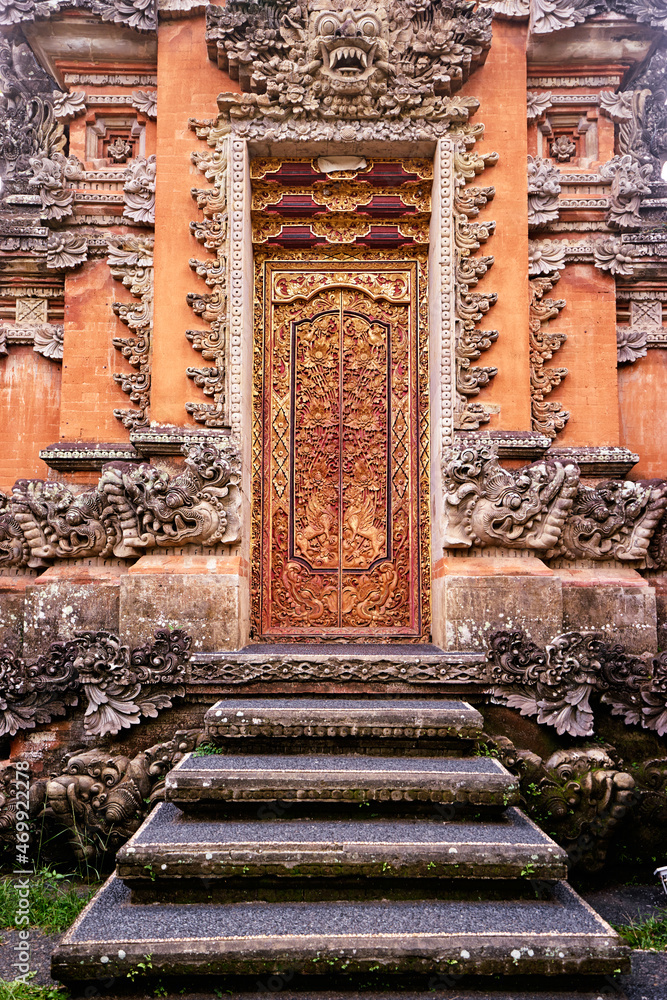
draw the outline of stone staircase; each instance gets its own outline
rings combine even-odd
[[[628,969],[627,951],[609,926],[566,884],[566,853],[518,809],[518,781],[494,758],[473,755],[474,741],[482,732],[483,717],[465,701],[284,698],[221,700],[206,713],[207,741],[217,752],[189,754],[167,775],[166,797],[118,855],[116,870],[53,953],[53,976],[71,984],[110,976],[128,983],[141,963],[154,975],[209,982],[205,977],[275,976],[289,971],[290,982],[307,982],[306,1000],[344,977],[349,997],[362,976],[365,996],[388,996],[386,983],[408,975],[416,995],[457,988],[457,996],[501,997],[508,983],[519,983],[510,995],[526,997],[548,975],[550,996],[599,996],[599,979]],[[567,981],[566,992],[551,992]],[[482,981],[486,992],[473,992]]]

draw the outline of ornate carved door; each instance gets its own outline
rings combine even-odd
[[[371,260],[257,258],[257,304],[254,518],[254,614],[256,634],[263,639],[309,641],[344,638],[353,641],[422,641],[428,630],[428,426],[425,309],[420,307],[420,287],[425,280],[424,254],[408,259],[377,255]]]

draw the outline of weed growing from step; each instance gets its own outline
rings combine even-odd
[[[667,912],[660,916],[651,916],[641,921],[632,921],[626,925],[614,925],[616,930],[631,947],[644,950],[667,951]]]
[[[73,922],[94,894],[94,889],[81,889],[69,881],[68,876],[61,874],[50,868],[44,867],[30,876],[29,909],[30,926],[39,928],[47,933],[57,933],[66,930]],[[18,911],[19,897],[19,887],[14,879],[9,876],[0,878],[0,928],[10,929],[14,927],[14,918]],[[0,1000],[5,996],[0,992]]]
[[[22,980],[14,980],[10,981],[0,980],[0,1000],[68,1000],[69,994],[67,990],[62,987],[53,985],[39,985],[31,982],[27,983]],[[29,973],[27,978],[32,979],[36,973]]]

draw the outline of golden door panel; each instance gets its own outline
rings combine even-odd
[[[254,628],[260,638],[282,640],[346,638],[356,641],[421,641],[428,627],[428,563],[427,372],[419,372],[426,355],[420,294],[425,278],[423,258],[401,259],[375,255],[375,259],[353,260],[317,257],[295,260],[266,256],[257,260],[257,303],[254,468]]]

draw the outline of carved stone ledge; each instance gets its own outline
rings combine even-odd
[[[623,478],[634,466],[639,460],[640,456],[625,448],[608,446],[592,446],[588,447],[550,447],[547,456],[563,463],[573,463],[578,466],[582,477]]]
[[[199,443],[203,445],[219,445],[223,447],[228,447],[230,443],[229,433],[224,430],[207,429],[203,430],[169,426],[152,426],[135,430],[130,433],[130,440],[139,455],[146,458],[155,456],[182,455],[183,447],[195,443]]]
[[[0,24],[9,25],[43,19],[50,19],[62,9],[75,8],[86,10],[101,17],[103,21],[121,24],[138,31],[151,32],[157,30],[157,0],[0,0]]]
[[[463,448],[477,445],[483,440],[490,439],[499,459],[520,459],[528,461],[541,459],[551,444],[551,439],[545,435],[534,432],[511,432],[495,430],[487,431],[482,435],[472,433],[460,432],[456,433],[456,446]]]
[[[39,452],[39,457],[52,469],[62,472],[87,471],[101,471],[104,465],[113,461],[138,461],[140,456],[131,445],[102,443],[89,444],[81,442],[66,442],[62,441],[51,445]]]

